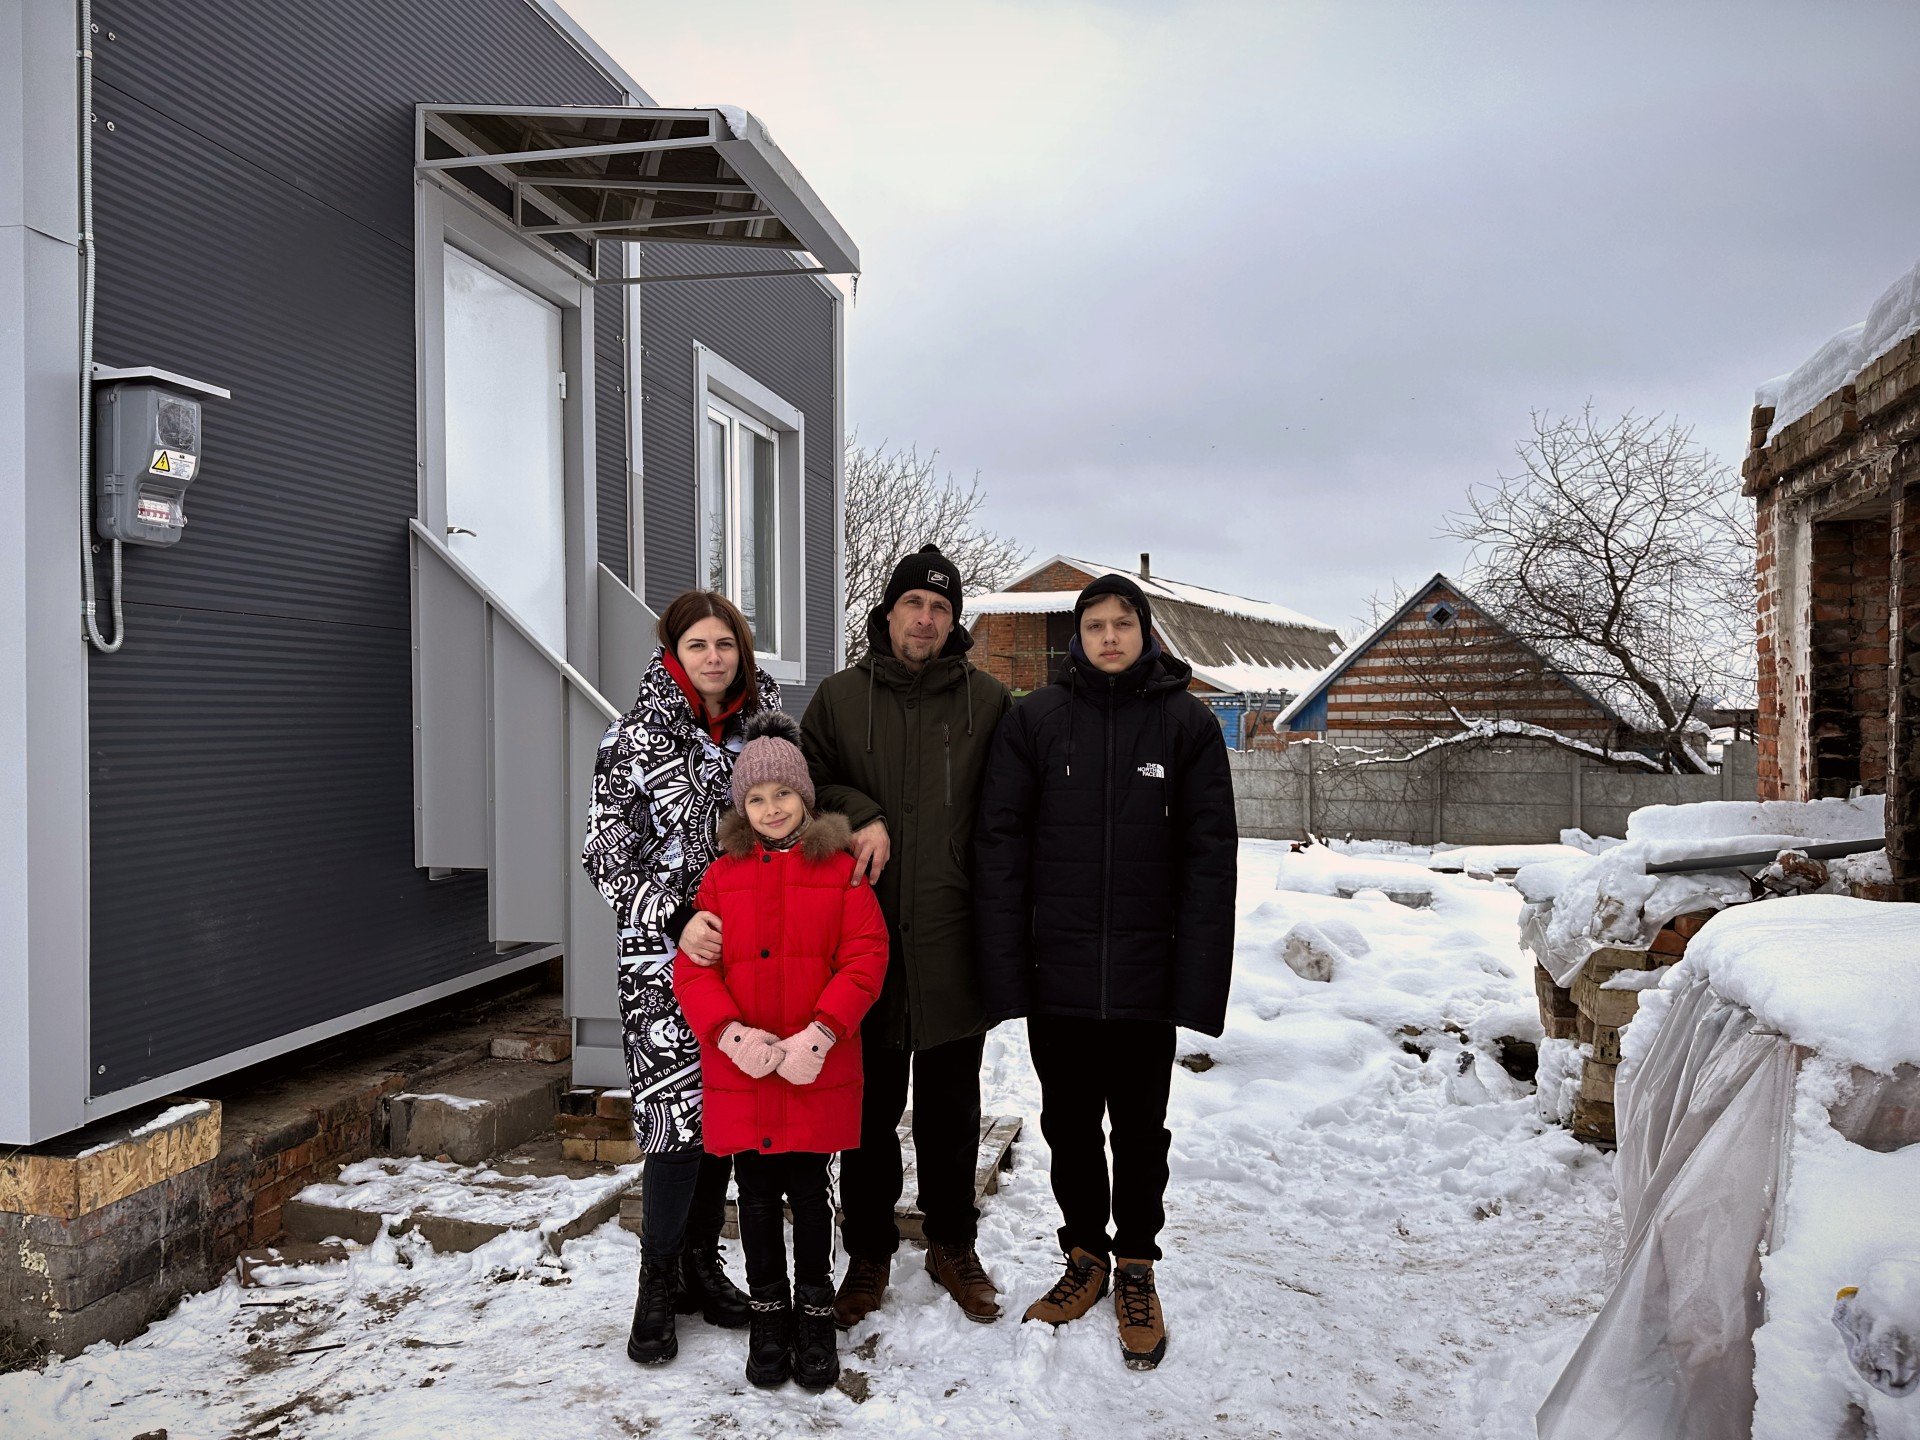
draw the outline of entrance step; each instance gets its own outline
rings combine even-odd
[[[289,1240],[278,1244],[257,1247],[241,1252],[235,1261],[240,1286],[248,1288],[263,1288],[297,1283],[299,1271],[305,1267],[331,1264],[348,1258],[350,1253],[344,1245],[333,1241]]]
[[[637,1181],[637,1166],[610,1167],[564,1159],[556,1136],[547,1135],[485,1165],[466,1165],[406,1156],[376,1157],[345,1168],[336,1183],[310,1185],[285,1204],[282,1220],[291,1239],[314,1242],[338,1239],[370,1243],[386,1228],[396,1234],[416,1229],[436,1251],[469,1252],[511,1230],[542,1234],[553,1251],[620,1214],[622,1195]]]
[[[488,1059],[448,1074],[433,1082],[433,1090],[395,1094],[389,1106],[390,1150],[399,1156],[444,1157],[461,1165],[476,1165],[551,1130],[567,1077],[563,1066]]]
[[[983,1116],[976,1169],[974,1202],[977,1208],[984,1208],[986,1197],[997,1193],[1002,1172],[1011,1168],[1014,1158],[1012,1148],[1024,1126],[1020,1116]],[[924,1217],[912,1200],[917,1190],[915,1159],[911,1139],[912,1112],[908,1110],[900,1122],[898,1134],[903,1154],[904,1181],[902,1195],[894,1215],[903,1239],[924,1242]],[[638,1236],[642,1231],[642,1188],[636,1184],[620,1201],[620,1225]],[[738,1239],[737,1205],[728,1201],[723,1238]]]

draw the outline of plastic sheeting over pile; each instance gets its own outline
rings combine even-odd
[[[1920,1141],[1920,1077],[1910,1064],[1886,1075],[1820,1057],[1719,994],[1697,970],[1672,976],[1651,1044],[1632,1047],[1621,1072],[1619,1182],[1626,1229],[1625,1253],[1616,1287],[1537,1416],[1541,1440],[1890,1440],[1920,1437],[1920,1408],[1876,1391],[1848,1365],[1843,1336],[1825,1321],[1835,1288],[1858,1281],[1876,1242],[1920,1249],[1920,1222],[1889,1233],[1882,1214],[1855,1216],[1829,1194],[1816,1194],[1812,1164],[1800,1190],[1793,1185],[1801,1155],[1827,1143],[1878,1159]],[[1802,1273],[1780,1266],[1791,1255],[1803,1256]],[[1763,1360],[1756,1375],[1756,1330]]]

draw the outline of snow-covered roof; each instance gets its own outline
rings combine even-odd
[[[1153,607],[1154,627],[1166,649],[1192,666],[1198,679],[1225,693],[1290,695],[1317,676],[1339,649],[1339,634],[1334,627],[1282,606],[1159,577],[1142,577],[1134,570],[1057,554],[1013,580],[1015,586],[1061,564],[1091,576],[1121,573],[1138,585]],[[1078,596],[1078,590],[1025,591],[1009,589],[966,598],[966,612],[972,616],[1070,613]]]
[[[1246,694],[1295,694],[1321,672],[1318,667],[1273,665],[1243,662],[1230,662],[1218,664],[1193,664],[1195,677],[1222,691]]]
[[[1920,263],[1884,290],[1870,309],[1866,319],[1839,332],[1797,368],[1758,387],[1754,404],[1775,408],[1770,435],[1813,410],[1819,403],[1855,379],[1862,369],[1906,337],[1920,331]]]
[[[966,597],[965,610],[968,616],[999,614],[1050,614],[1071,612],[1078,595],[1077,591],[1004,591]]]
[[[1166,599],[1275,624],[1337,633],[1337,628],[1303,613],[1276,604],[1156,576],[1142,577],[1135,566],[1106,563],[1060,554],[1036,564],[1009,583],[1015,586],[1054,565],[1063,564],[1097,577],[1109,573],[1124,575],[1138,585],[1149,599]],[[975,602],[969,597],[967,604],[971,609]],[[1004,595],[1015,593],[1010,590],[997,593]],[[1054,594],[1067,592],[1036,592]]]

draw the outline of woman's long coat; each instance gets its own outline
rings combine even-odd
[[[618,991],[632,1096],[633,1133],[644,1154],[699,1151],[702,1145],[699,1047],[672,992],[672,942],[715,854],[717,820],[727,805],[744,712],[729,722],[724,743],[715,742],[665,664],[664,650],[656,650],[643,675],[634,707],[608,728],[599,748],[582,862],[615,913],[618,936]],[[778,709],[779,687],[760,670],[758,709]]]

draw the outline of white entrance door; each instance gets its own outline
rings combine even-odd
[[[559,308],[449,246],[444,265],[445,474],[448,544],[511,611],[557,654],[566,655],[566,603],[562,316]]]

